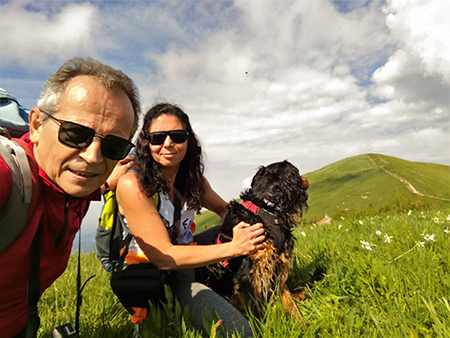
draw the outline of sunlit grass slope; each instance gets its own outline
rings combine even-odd
[[[310,198],[308,202],[309,208],[302,220],[306,222],[317,222],[327,215],[334,218],[341,216],[346,216],[364,214],[374,214],[381,211],[400,210],[416,208],[421,210],[425,208],[432,209],[446,208],[450,206],[450,166],[429,163],[413,162],[389,156],[377,154],[365,154],[344,159],[326,166],[318,170],[304,174],[309,181],[310,187],[308,191]],[[219,223],[219,217],[206,211],[196,217],[197,231],[201,231]],[[401,179],[409,181],[416,190],[424,194],[425,196],[414,194],[407,189]],[[432,198],[427,196],[434,196],[438,198]]]
[[[431,208],[450,206],[450,202],[416,195],[408,191],[404,183],[397,179],[400,177],[410,182],[419,191],[425,194],[440,197],[450,196],[450,166],[416,162],[412,162],[384,155],[370,154],[370,158],[374,159],[375,165],[370,162],[367,155],[360,155],[344,159],[312,172],[304,174],[310,184],[309,192],[310,198],[308,203],[310,207],[304,218],[308,221],[317,221],[323,218],[326,214],[331,217],[339,215],[352,214],[364,212],[373,213],[382,209],[391,209],[396,205],[400,210],[414,206],[421,208],[427,206]],[[382,170],[380,166],[397,175],[397,178]]]
[[[406,177],[409,182],[419,191],[425,194],[442,198],[450,199],[450,166],[431,163],[417,162],[413,162],[389,156],[376,154],[370,154],[370,157],[374,159],[378,166],[382,166],[388,170],[402,177]]]
[[[299,281],[307,279],[318,269],[323,270],[323,278],[307,286],[303,290],[311,298],[297,303],[310,327],[298,323],[288,315],[278,297],[263,307],[261,320],[250,315],[250,322],[256,336],[263,338],[302,337],[450,337],[450,263],[448,256],[450,249],[450,209],[430,212],[413,211],[369,217],[351,218],[323,226],[305,225],[295,232],[297,239],[295,246],[293,266],[288,283],[291,288]],[[94,253],[82,255],[82,281],[94,274],[98,274],[87,285],[83,293],[83,304],[81,310],[80,336],[84,338],[113,338],[132,337],[133,328],[130,322],[130,317],[123,309],[109,288],[109,275],[101,269]],[[75,305],[76,255],[72,255],[67,271],[44,293],[39,304],[42,324],[38,337],[49,337],[53,327],[69,322],[74,323]],[[202,337],[192,328],[189,312],[181,308],[175,300],[169,297],[169,301],[159,308],[152,307],[142,332],[143,338],[190,337]],[[204,323],[213,338],[220,336],[211,316],[205,316]]]

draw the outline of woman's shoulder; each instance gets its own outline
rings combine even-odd
[[[135,189],[139,187],[140,187],[139,179],[138,178],[135,172],[131,171],[129,171],[122,176],[121,176],[117,184],[117,190],[122,190]]]

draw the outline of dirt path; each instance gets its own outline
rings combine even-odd
[[[366,156],[371,165],[372,165],[379,168],[386,173],[390,175],[404,184],[405,187],[412,193],[420,196],[441,200],[446,201],[450,201],[450,199],[443,198],[424,194],[419,191],[407,180],[394,173],[391,172],[382,166],[378,165],[375,160],[371,158],[369,154],[366,154]]]

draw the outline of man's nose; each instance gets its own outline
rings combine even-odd
[[[81,157],[87,162],[93,164],[100,163],[104,161],[104,158],[101,151],[101,144],[102,140],[100,138],[96,137],[95,137],[92,142],[89,146],[81,150],[80,151],[80,157]]]

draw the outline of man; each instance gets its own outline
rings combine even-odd
[[[34,207],[31,203],[28,212],[26,226],[17,238],[4,250],[0,253],[0,337],[25,337],[28,306],[26,301],[27,285],[29,277],[30,251],[32,241],[40,223],[41,229],[40,274],[40,289],[41,293],[53,283],[65,270],[70,254],[73,240],[88,209],[90,201],[100,199],[100,188],[107,180],[118,161],[124,158],[132,146],[130,141],[137,128],[140,110],[140,105],[137,90],[132,80],[120,71],[92,59],[73,58],[65,63],[45,84],[37,106],[30,111],[30,132],[21,138],[27,142],[27,152],[30,166],[37,163],[41,188],[37,193],[40,198]],[[0,212],[6,203],[11,189],[11,173],[4,160],[0,155]],[[125,172],[131,163],[125,160],[119,171]],[[107,182],[114,186],[116,182]]]

